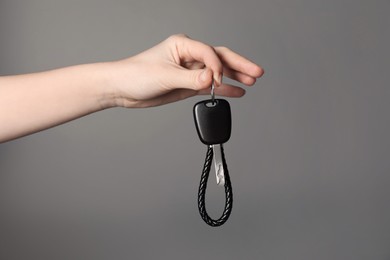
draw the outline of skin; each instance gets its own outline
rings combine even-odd
[[[196,95],[209,94],[212,83],[216,85],[215,94],[228,97],[240,97],[245,94],[245,90],[237,86],[222,83],[222,75],[248,86],[253,85],[264,72],[262,68],[254,63],[225,47],[212,47],[183,35],[173,35],[152,48],[132,57],[117,61],[80,65],[31,74],[0,77],[0,143],[40,131],[98,111],[113,107],[142,108],[162,105],[184,99]]]

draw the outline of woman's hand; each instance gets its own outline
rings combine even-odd
[[[146,107],[162,105],[184,99],[199,94],[208,94],[213,81],[216,87],[215,92],[218,95],[232,97],[240,97],[245,94],[245,90],[239,87],[222,83],[222,75],[249,86],[253,85],[263,73],[263,69],[257,65],[225,47],[212,47],[200,42],[191,39],[184,35],[174,35],[152,48],[133,57],[112,63],[112,67],[110,75],[109,86],[115,94],[116,105],[126,107]]]

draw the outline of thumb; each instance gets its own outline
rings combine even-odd
[[[179,77],[176,76],[177,81],[176,83],[178,88],[183,88],[195,90],[200,90],[205,89],[211,86],[212,82],[213,73],[211,69],[207,68],[203,69],[193,70],[182,70],[177,74],[181,76]]]

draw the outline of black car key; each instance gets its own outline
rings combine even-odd
[[[206,100],[196,103],[194,107],[194,117],[197,131],[200,139],[204,144],[209,145],[221,144],[226,142],[230,139],[231,131],[231,112],[229,103],[223,99],[209,99],[211,100]]]
[[[224,172],[221,151],[221,145],[229,140],[231,135],[231,112],[229,103],[223,99],[211,99],[198,102],[194,107],[194,118],[197,131],[200,139],[204,144],[212,146],[214,157],[214,161],[217,184],[222,186],[225,184],[224,177]]]
[[[231,135],[231,112],[229,103],[223,99],[214,99],[214,96],[212,92],[212,99],[202,101],[195,104],[193,112],[197,132],[202,143],[206,144],[208,148],[200,183],[198,197],[198,206],[201,217],[209,226],[219,226],[225,223],[229,217],[232,209],[233,197],[231,184],[226,162],[224,155],[223,144],[229,140]],[[226,199],[224,212],[218,220],[211,219],[206,211],[205,202],[205,196],[208,178],[213,158],[214,158],[215,171],[218,185],[226,187],[225,188]]]

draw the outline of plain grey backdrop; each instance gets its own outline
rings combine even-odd
[[[230,220],[221,228],[211,228],[200,219],[197,209],[197,190],[206,148],[198,139],[192,117],[193,104],[205,97],[196,97],[170,105],[146,109],[112,109],[91,115],[52,129],[0,145],[0,260],[33,259],[294,259],[390,259],[390,138],[390,119],[389,56],[390,36],[390,1],[290,0],[164,0],[0,0],[0,75],[28,73],[77,64],[120,59],[133,55],[151,47],[175,33],[183,33],[212,45],[224,45],[262,65],[267,73],[241,99],[229,99],[232,108],[233,130],[231,140],[224,146],[233,184],[235,204]],[[211,178],[206,202],[212,216],[218,217],[222,210],[224,194]]]

